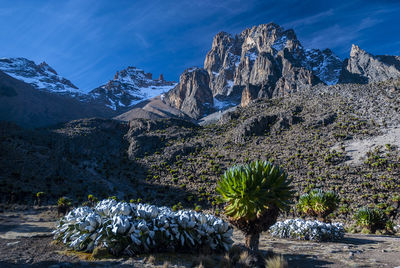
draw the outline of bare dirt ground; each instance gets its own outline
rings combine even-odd
[[[360,165],[365,161],[366,155],[369,151],[373,151],[377,147],[385,147],[386,144],[400,148],[400,126],[395,127],[382,129],[381,130],[383,134],[374,137],[356,140],[352,140],[344,143],[346,154],[351,158],[345,163],[353,165]],[[338,150],[339,145],[335,145],[334,149]]]
[[[22,211],[7,211],[0,214],[0,267],[158,267],[162,267],[167,260],[171,267],[192,267],[199,256],[185,254],[163,255],[156,256],[156,261],[149,262],[149,255],[145,255],[134,258],[125,258],[101,260],[92,260],[89,254],[70,252],[61,245],[53,243],[51,232],[57,217],[55,207],[43,208],[29,209]],[[288,262],[290,267],[395,267],[400,266],[400,237],[351,234],[347,234],[344,240],[339,242],[319,243],[304,241],[292,241],[284,239],[276,239],[263,234],[260,241],[260,249],[263,254],[267,255],[272,252],[276,254],[282,254]],[[234,240],[236,244],[243,244],[244,238],[240,232],[234,231]]]

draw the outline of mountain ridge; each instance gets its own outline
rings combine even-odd
[[[127,119],[132,118],[150,118],[167,117],[188,118],[198,120],[215,112],[222,111],[237,105],[245,106],[257,99],[289,96],[295,92],[312,90],[317,84],[333,85],[340,83],[357,83],[364,84],[400,77],[400,56],[373,55],[353,44],[349,59],[342,60],[328,48],[323,50],[304,48],[293,29],[286,29],[274,23],[252,26],[235,35],[224,32],[217,33],[213,38],[212,45],[205,58],[203,68],[189,68],[181,74],[179,83],[164,80],[162,73],[158,79],[153,79],[152,74],[131,66],[116,72],[112,80],[84,94],[69,80],[61,76],[45,62],[36,65],[33,61],[22,58],[0,58],[0,69],[13,77],[31,84],[36,89],[56,94],[68,95],[87,105],[103,106],[105,110],[113,110],[111,117]],[[145,100],[145,104],[137,106]]]

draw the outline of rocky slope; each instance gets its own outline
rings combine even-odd
[[[78,95],[83,94],[72,82],[65,78],[61,76],[51,67],[45,62],[43,62],[37,65],[32,61],[24,58],[0,58],[0,70],[16,79],[17,79],[29,84],[35,88],[40,90],[49,92],[53,93],[73,95]]]
[[[129,121],[135,119],[141,118],[146,119],[152,119],[173,118],[177,118],[184,119],[189,121],[193,120],[193,119],[180,110],[166,102],[165,95],[161,95],[151,99],[143,101],[132,107],[132,109],[122,114],[115,117],[114,119],[124,121]]]
[[[352,45],[350,54],[350,58],[345,60],[343,70],[341,74],[340,81],[342,83],[364,83],[384,81],[389,79],[396,78],[400,77],[400,57],[398,56],[381,55],[375,56],[361,49],[356,45]]]
[[[146,73],[142,70],[135,67],[129,67],[116,73],[113,80],[110,80],[108,83],[90,91],[88,95],[96,102],[98,102],[114,110],[118,113],[122,113],[127,111],[135,105],[142,101],[155,97],[166,92],[175,86],[176,82],[165,81],[162,74],[160,75],[159,79],[153,79],[151,73]]]
[[[201,127],[187,121],[175,119],[135,119],[128,123],[111,120],[78,120],[49,130],[29,131],[8,125],[0,127],[0,146],[1,190],[3,201],[31,202],[33,193],[44,190],[52,202],[61,195],[67,195],[77,200],[85,200],[88,193],[92,193],[101,198],[116,195],[126,200],[141,198],[147,202],[166,205],[199,206],[210,210],[222,209],[215,204],[215,186],[222,173],[231,166],[257,159],[272,159],[288,171],[298,195],[316,187],[338,192],[341,200],[339,209],[335,214],[336,220],[352,222],[352,212],[362,205],[383,206],[395,222],[399,222],[399,208],[391,198],[398,192],[400,183],[399,149],[393,143],[386,146],[372,146],[370,151],[362,156],[362,161],[355,163],[350,162],[353,153],[347,151],[347,142],[354,140],[367,140],[380,135],[388,129],[400,125],[399,109],[400,81],[393,80],[365,85],[349,84],[339,84],[331,86],[315,85],[311,91],[293,93],[290,98],[261,98],[222,116],[218,123]]]

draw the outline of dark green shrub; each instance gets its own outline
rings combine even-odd
[[[58,215],[59,217],[61,213],[62,214],[64,215],[68,212],[72,205],[72,200],[67,197],[60,197],[58,200],[57,205],[58,203]]]
[[[45,193],[43,192],[38,192],[36,195],[37,202],[38,206],[41,206],[42,205],[42,201],[45,195]]]
[[[93,207],[97,204],[98,200],[94,195],[90,194],[88,196],[88,202],[90,207]]]
[[[379,230],[385,229],[386,225],[386,223],[388,220],[385,214],[382,210],[378,209],[374,209],[366,207],[362,207],[364,208],[359,209],[355,215],[354,217],[358,226],[368,229],[371,233],[375,233],[378,229]]]

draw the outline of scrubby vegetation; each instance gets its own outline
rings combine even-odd
[[[42,205],[42,201],[45,195],[45,193],[43,192],[37,192],[36,195],[37,205],[40,206]]]
[[[382,210],[375,208],[373,209],[366,207],[363,208],[359,209],[354,216],[355,219],[357,224],[362,227],[367,229],[368,232],[374,233],[378,230],[386,229],[386,225],[388,221],[387,217]]]
[[[310,93],[294,94],[290,98],[260,99],[243,108],[239,107],[234,111],[223,115],[220,121],[202,127],[183,121],[170,119],[153,121],[135,120],[127,124],[109,120],[92,119],[76,121],[50,129],[29,132],[20,129],[4,128],[0,131],[2,151],[5,157],[1,164],[4,180],[0,181],[3,203],[34,203],[38,190],[47,193],[40,203],[55,204],[60,196],[71,196],[76,204],[96,205],[89,194],[102,199],[112,196],[119,200],[131,200],[136,203],[149,203],[159,206],[170,206],[175,213],[183,209],[201,211],[220,216],[225,210],[225,205],[217,202],[219,193],[215,190],[225,171],[234,165],[245,166],[256,160],[269,160],[286,172],[288,180],[292,180],[295,201],[300,201],[302,195],[313,193],[315,188],[324,193],[336,192],[334,206],[322,202],[313,210],[301,209],[293,203],[288,211],[279,214],[280,221],[305,216],[343,223],[346,227],[355,222],[354,212],[361,208],[380,209],[395,230],[399,224],[400,154],[395,144],[373,147],[358,160],[351,159],[348,143],[357,140],[365,140],[384,133],[389,127],[398,125],[400,121],[398,114],[400,91],[386,92],[387,84],[377,85],[339,85],[315,90]],[[261,124],[265,118],[270,119],[268,124]],[[22,163],[12,159],[29,159]]]
[[[60,214],[64,215],[68,212],[72,205],[72,200],[70,198],[66,197],[60,197],[58,200],[57,204],[58,208],[58,216],[62,215]]]

